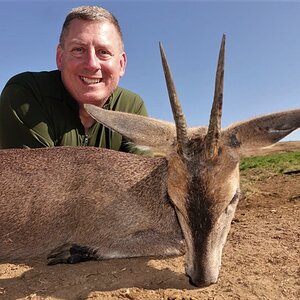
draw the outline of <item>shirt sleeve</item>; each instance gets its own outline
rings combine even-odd
[[[0,148],[28,148],[47,147],[54,146],[54,143],[49,133],[48,125],[47,125],[45,112],[44,112],[37,95],[34,90],[28,85],[19,84],[16,82],[9,82],[2,91],[0,103]]]

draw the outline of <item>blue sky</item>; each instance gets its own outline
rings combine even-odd
[[[118,19],[122,28],[128,60],[126,75],[120,80],[120,85],[136,92],[143,98],[152,117],[173,121],[164,80],[159,53],[158,42],[162,41],[171,67],[178,94],[189,126],[207,125],[213,96],[215,70],[221,37],[224,32],[227,38],[226,50],[223,115],[222,123],[224,127],[234,122],[272,112],[300,108],[300,2],[296,1],[144,1],[71,1],[28,1],[0,0],[1,53],[0,58],[0,91],[8,79],[15,74],[28,70],[37,71],[56,69],[55,52],[62,24],[66,15],[71,8],[81,5],[98,4],[110,10]],[[289,136],[286,140],[300,140],[300,129]]]

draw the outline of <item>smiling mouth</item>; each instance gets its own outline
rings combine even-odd
[[[86,84],[87,84],[91,85],[100,83],[103,80],[100,78],[91,78],[80,76],[81,81],[85,83]]]

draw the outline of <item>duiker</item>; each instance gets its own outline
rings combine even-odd
[[[165,155],[164,157],[148,157],[88,147],[83,148],[17,149],[0,151],[1,186],[0,191],[0,258],[8,260],[47,257],[49,264],[77,262],[92,259],[106,259],[126,257],[180,255],[185,253],[186,272],[195,286],[207,286],[217,281],[221,264],[222,251],[239,198],[239,159],[249,151],[273,144],[300,126],[300,109],[267,115],[221,129],[221,115],[223,87],[225,36],[223,37],[218,61],[214,99],[208,127],[188,128],[176,94],[171,74],[162,47],[161,53],[175,124],[129,114],[104,110],[88,104],[85,108],[96,120],[125,136],[135,144],[148,147]]]

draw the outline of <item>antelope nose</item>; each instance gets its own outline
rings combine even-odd
[[[189,275],[189,283],[194,286],[200,288],[202,288],[207,287],[213,284],[217,283],[217,278],[216,280],[212,279],[207,279],[205,280],[196,278],[192,279]]]

